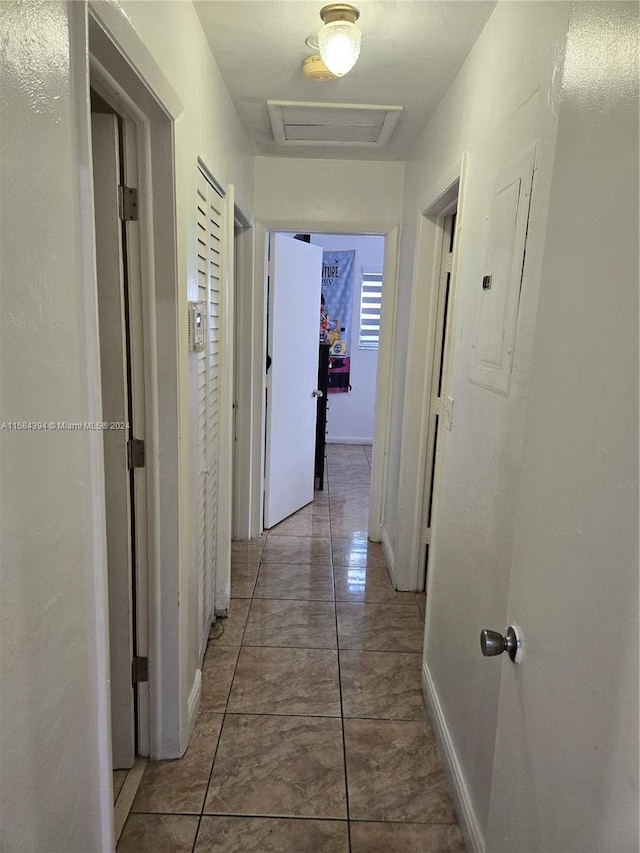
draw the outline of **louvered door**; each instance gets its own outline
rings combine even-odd
[[[204,652],[210,626],[214,616],[214,605],[217,535],[218,503],[220,376],[219,324],[222,280],[223,220],[223,198],[200,170],[198,176],[197,201],[198,300],[204,303],[207,329],[204,350],[198,354],[198,459],[199,473],[198,496],[198,564],[200,568],[200,587],[199,591],[201,630],[201,656]]]

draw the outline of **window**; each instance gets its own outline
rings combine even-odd
[[[382,271],[367,270],[363,268],[362,275],[360,305],[359,338],[358,346],[362,349],[378,349],[379,343],[380,320],[382,295]]]

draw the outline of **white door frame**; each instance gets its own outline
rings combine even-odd
[[[144,368],[144,436],[146,444],[146,480],[147,560],[139,566],[138,619],[142,622],[138,653],[149,657],[148,709],[141,709],[139,751],[153,758],[178,757],[180,748],[180,696],[178,596],[179,539],[177,506],[179,465],[178,424],[178,314],[174,172],[173,122],[183,111],[180,99],[123,13],[116,6],[91,0],[88,7],[89,54],[92,81],[123,117],[135,125],[139,171],[138,197],[140,214],[140,240],[136,260],[140,282]]]
[[[433,421],[430,414],[434,364],[434,347],[440,286],[440,271],[444,222],[457,200],[456,234],[449,295],[449,307],[444,352],[442,394],[448,389],[451,357],[451,332],[455,307],[456,261],[463,222],[466,159],[464,155],[461,160],[452,166],[424,196],[418,217],[409,332],[405,399],[403,415],[398,516],[398,531],[393,564],[390,568],[394,586],[401,590],[418,590],[422,587],[424,567],[423,524],[425,485],[428,442],[433,438]],[[433,482],[432,519],[437,502],[437,482]]]
[[[231,591],[231,540],[234,532],[237,483],[244,480],[238,472],[239,461],[236,451],[234,432],[234,413],[239,408],[234,396],[237,392],[236,366],[236,312],[239,306],[238,282],[244,277],[247,260],[245,246],[249,247],[252,256],[252,221],[236,197],[234,184],[229,184],[226,189],[225,200],[225,243],[223,261],[223,292],[221,296],[220,335],[220,446],[218,466],[221,493],[228,492],[233,493],[233,500],[218,501],[218,519],[215,585],[215,616],[228,616]],[[238,256],[236,259],[236,227],[240,231]]]
[[[385,254],[381,333],[378,362],[370,508],[368,532],[372,541],[381,541],[383,521],[383,497],[386,484],[389,449],[391,381],[394,365],[399,227],[398,223],[333,220],[329,223],[323,221],[263,219],[255,221],[254,236],[254,272],[252,294],[245,293],[247,310],[238,329],[238,351],[242,353],[245,366],[244,376],[249,377],[247,401],[251,409],[251,421],[239,435],[239,453],[249,460],[250,483],[245,491],[248,502],[238,507],[239,529],[246,530],[251,538],[258,538],[263,532],[264,472],[264,441],[265,413],[264,390],[266,373],[267,233],[274,232],[380,235],[385,236]]]
[[[132,431],[122,425],[115,433],[108,429],[103,436],[109,591],[109,608],[112,738],[114,768],[132,768],[137,753],[148,754],[148,683],[131,684],[131,660],[139,646],[148,647],[148,620],[145,608],[139,608],[135,589],[146,585],[146,481],[145,468],[126,470],[124,445],[128,437],[137,437],[138,424],[144,423],[144,372],[140,304],[140,276],[136,260],[139,256],[138,221],[127,222],[124,229],[118,215],[118,188],[124,168],[124,185],[138,187],[138,176],[135,128],[118,115],[91,112],[93,174],[99,303],[100,369],[104,420],[132,421]],[[92,91],[99,91],[99,82],[92,80]],[[131,501],[131,476],[136,491]]]
[[[234,328],[234,362],[233,366],[234,388],[233,406],[235,419],[233,477],[233,506],[232,535],[234,539],[244,540],[252,538],[253,520],[252,486],[254,473],[251,456],[246,449],[251,447],[252,430],[256,414],[253,403],[253,390],[254,374],[252,362],[253,319],[256,314],[254,310],[254,221],[235,197],[233,222],[234,230],[232,265],[233,285],[235,295]]]

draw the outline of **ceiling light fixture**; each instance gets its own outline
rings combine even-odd
[[[349,4],[335,3],[323,7],[320,11],[320,16],[324,24],[318,35],[318,43],[321,57],[330,72],[337,77],[342,77],[352,69],[359,57],[361,41],[361,32],[355,23],[360,14],[359,10]]]

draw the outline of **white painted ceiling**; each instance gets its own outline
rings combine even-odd
[[[451,84],[496,4],[479,0],[353,0],[361,13],[358,25],[362,32],[361,55],[354,69],[343,78],[321,83],[305,80],[301,68],[302,61],[314,52],[305,45],[306,36],[317,33],[323,23],[318,15],[324,0],[194,0],[195,9],[240,117],[259,154],[292,157],[394,160],[405,160],[417,138]],[[267,104],[268,100],[388,105],[404,107],[401,116],[388,144],[382,147],[303,145],[278,145],[274,138]]]

